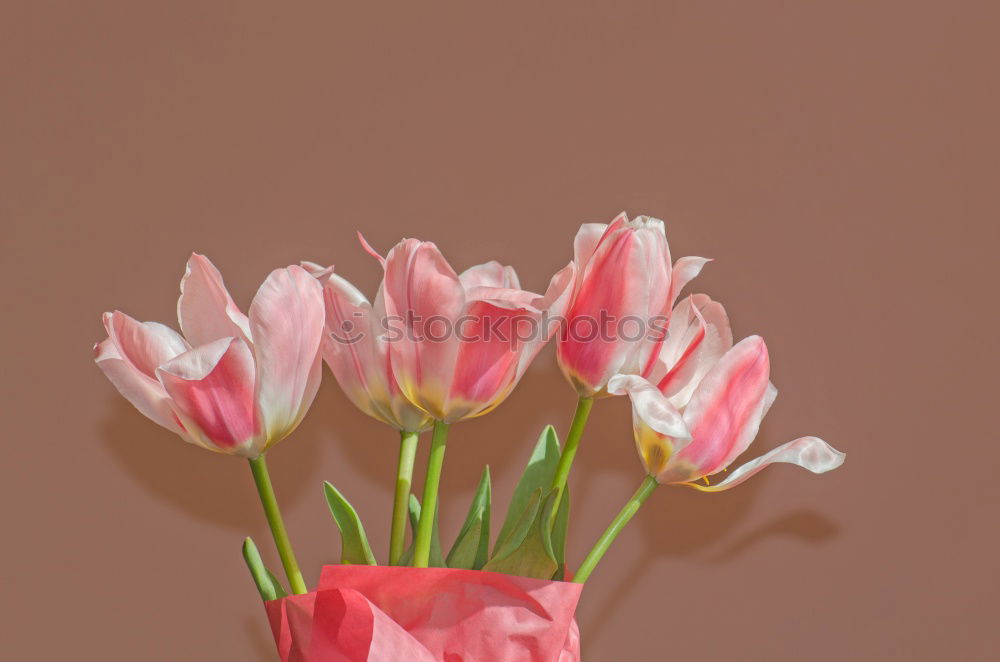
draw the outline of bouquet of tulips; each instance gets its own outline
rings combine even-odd
[[[193,254],[180,284],[179,332],[156,322],[140,322],[118,311],[103,315],[108,337],[95,347],[95,361],[117,389],[145,415],[192,444],[248,460],[288,584],[265,567],[252,540],[244,541],[244,559],[263,599],[281,660],[579,661],[579,633],[573,616],[581,588],[618,534],[659,484],[682,485],[710,493],[732,488],[772,463],[791,463],[820,474],[840,466],[845,456],[817,437],[803,437],[780,446],[712,481],[748,448],[777,392],[770,382],[768,348],[758,335],[734,342],[724,307],[704,294],[680,295],[709,260],[688,256],[672,262],[662,221],[620,214],[609,224],[585,223],[576,234],[572,261],[552,277],[543,295],[522,289],[514,269],[491,261],[457,273],[433,243],[405,238],[382,257],[361,238],[362,247],[383,265],[384,278],[372,301],[332,268],[308,262],[272,271],[244,314],[229,295],[219,272],[205,256]],[[334,485],[325,483],[325,497],[342,536],[341,565],[324,567],[316,590],[307,590],[267,470],[266,453],[295,429],[312,403],[321,379],[323,360],[348,398],[361,410],[398,431],[400,441],[387,564],[379,566],[355,509]],[[438,488],[452,425],[492,411],[509,395],[545,343],[555,339],[559,366],[580,399],[562,444],[552,426],[545,428],[509,501],[500,530],[492,536],[490,473],[485,469],[462,527],[446,546],[438,528]],[[635,444],[646,472],[638,488],[581,563],[565,559],[570,497],[566,484],[593,404],[616,394],[631,398]],[[427,471],[419,492],[411,488],[420,434],[430,431]]]

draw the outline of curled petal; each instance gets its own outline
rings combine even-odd
[[[672,312],[666,334],[666,338],[660,350],[656,366],[650,375],[650,380],[655,382],[659,390],[669,397],[691,381],[697,369],[696,355],[707,334],[707,325],[699,310],[693,303],[693,297],[688,297]]]
[[[720,361],[722,357],[732,346],[732,336],[727,315],[722,305],[703,294],[696,294],[688,297],[674,310],[670,318],[666,340],[661,350],[657,366],[650,378],[678,409],[686,406],[704,375]]]
[[[708,486],[695,483],[685,483],[690,487],[706,492],[716,492],[726,490],[743,482],[770,464],[779,463],[788,463],[800,466],[814,473],[819,474],[835,469],[843,464],[846,454],[835,449],[821,439],[809,436],[800,438],[782,445],[734,470],[721,482],[715,485]]]
[[[477,287],[520,289],[519,279],[513,267],[501,265],[498,261],[491,261],[486,263],[471,267],[460,274],[459,279],[466,290]]]
[[[250,325],[254,340],[254,353],[257,365],[257,399],[265,428],[268,445],[275,443],[294,430],[304,416],[318,389],[321,374],[320,363],[320,346],[325,322],[322,286],[301,267],[293,266],[273,271],[258,290],[250,307]]]
[[[723,469],[748,447],[757,433],[767,402],[769,391],[769,360],[766,346],[760,336],[750,336],[734,346],[705,376],[697,386],[690,402],[684,411],[684,418],[692,434],[693,441],[679,452],[679,459],[698,468],[701,475],[710,475]]]
[[[169,397],[159,382],[137,369],[131,362],[124,359],[112,339],[108,338],[96,345],[94,349],[94,358],[96,363],[119,392],[123,396],[145,416],[165,428],[189,440],[183,427],[172,409]]]
[[[382,256],[373,248],[360,231],[357,232],[357,237],[364,251],[374,258],[384,267],[387,259]]]
[[[690,256],[680,258],[675,262],[672,269],[671,284],[671,292],[670,301],[674,302],[684,287],[700,273],[703,268],[711,259],[701,257]]]
[[[540,312],[534,305],[541,297],[535,293],[518,289],[479,286],[465,290],[467,302],[478,301],[491,301],[499,305],[514,308],[525,308],[536,312]]]
[[[195,253],[188,260],[185,274],[180,285],[181,293],[178,303],[178,318],[182,332],[193,347],[227,337],[238,337],[250,342],[251,338],[248,319],[239,309],[229,294],[217,269],[205,256]]]
[[[244,341],[238,338],[223,338],[184,353],[157,369],[157,375],[185,427],[196,442],[208,448],[230,453],[254,456],[262,450],[255,442],[258,436],[259,424],[254,398],[255,369],[252,353]]]
[[[705,321],[708,328],[717,338],[716,347],[713,351],[712,358],[718,361],[733,345],[733,336],[728,316],[722,304],[711,299],[707,294],[695,294],[691,296]]]
[[[655,386],[641,377],[634,375],[616,375],[608,382],[608,392],[615,395],[627,394],[631,400],[634,413],[643,423],[657,433],[681,440],[690,439],[691,435],[683,416]]]
[[[314,262],[308,261],[301,261],[299,265],[311,275],[322,283],[334,272],[334,268],[332,265],[324,267],[324,266]]]
[[[166,326],[155,322],[139,322],[119,311],[104,314],[104,324],[110,339],[116,347],[121,357],[143,374],[155,381],[155,369],[190,348],[186,342],[178,333]]]

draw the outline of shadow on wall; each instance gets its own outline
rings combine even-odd
[[[258,539],[265,532],[259,508],[254,507],[256,496],[250,472],[242,459],[208,451],[185,442],[175,435],[143,417],[124,399],[114,393],[110,415],[102,422],[101,434],[109,451],[144,488],[156,497],[197,518],[240,531],[241,536],[251,532]],[[290,506],[302,499],[309,490],[310,479],[301,480],[314,474],[319,451],[317,444],[304,443],[282,455],[282,459],[270,467],[273,481],[281,486],[281,500]]]
[[[661,557],[683,558],[689,563],[725,563],[739,556],[762,540],[774,536],[793,538],[807,544],[822,544],[838,535],[838,526],[821,512],[798,511],[782,514],[732,540],[726,540],[750,512],[758,492],[769,478],[766,470],[729,492],[709,494],[678,486],[661,486],[631,524],[642,532],[643,551],[626,575],[616,583],[615,591],[602,592],[605,599],[591,612],[595,615],[613,613],[623,599],[643,578],[651,564]],[[588,453],[580,452],[581,476],[590,476],[620,464],[621,449],[614,444],[592,442],[621,435],[620,420],[628,420],[628,402],[618,401],[608,408],[623,409],[608,417],[595,417],[585,436],[589,438]],[[768,433],[766,419],[757,438],[762,443],[752,445],[745,455],[737,460],[737,465],[762,453],[777,444]],[[581,622],[581,627],[590,642],[598,640],[608,619],[596,618],[591,622]],[[606,403],[599,401],[595,406],[595,412]],[[629,473],[640,475],[633,466]]]
[[[142,416],[123,398],[113,391],[109,398],[109,415],[102,421],[100,433],[108,450],[140,484],[152,494],[195,517],[243,532],[265,533],[250,473],[242,459],[208,451],[189,444]],[[385,484],[387,493],[390,488],[392,467],[384,454],[373,452],[371,444],[346,442],[356,434],[383,433],[394,463],[396,447],[395,436],[391,430],[372,421],[355,409],[339,390],[329,373],[325,372],[322,384],[312,407],[300,426],[269,455],[269,469],[284,508],[291,509],[303,499],[315,498],[324,479],[336,480],[335,476],[321,476],[320,460],[325,443],[338,443],[351,462],[350,470]]]

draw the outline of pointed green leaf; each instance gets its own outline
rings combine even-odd
[[[553,427],[549,424],[543,430],[533,450],[532,454],[511,498],[503,525],[500,530],[494,548],[495,557],[500,547],[510,536],[511,531],[520,521],[535,490],[540,489],[546,495],[553,482],[560,455],[559,441]]]
[[[488,559],[490,534],[491,485],[489,467],[487,465],[484,470],[471,503],[467,517],[446,559],[449,568],[481,569]]]
[[[515,524],[508,535],[503,539],[497,541],[490,563],[495,560],[504,558],[512,553],[523,543],[536,519],[541,505],[542,493],[541,488],[535,488],[520,518]],[[489,569],[489,562],[484,569]]]
[[[257,588],[263,600],[268,601],[285,597],[287,594],[275,576],[264,565],[257,548],[252,539],[248,537],[244,542],[242,548],[242,554]]]
[[[444,558],[440,541],[439,522],[440,508],[435,514],[435,520],[433,524],[431,546],[428,567],[446,567],[446,563]],[[413,537],[415,537],[421,510],[420,501],[411,493],[408,505],[409,516]],[[408,566],[412,564],[413,556],[413,540],[400,558],[399,565]]]
[[[336,522],[341,534],[342,547],[341,564],[359,564],[376,565],[376,561],[369,545],[362,525],[356,511],[341,493],[330,482],[324,482],[324,491],[329,508]]]
[[[562,581],[565,577],[565,550],[569,517],[570,499],[570,494],[568,484],[564,489],[563,494],[555,518],[551,535],[553,552],[558,567],[552,579]]]
[[[508,574],[545,579],[549,579],[555,574],[559,565],[555,557],[552,544],[550,525],[555,504],[556,490],[548,491],[539,508],[532,508],[534,514],[527,533],[516,546],[508,541],[483,569]]]

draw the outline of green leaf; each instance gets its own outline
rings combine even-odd
[[[277,598],[287,597],[287,593],[283,587],[280,581],[269,569],[265,568],[268,577],[271,583],[271,586]]]
[[[498,541],[491,559],[503,558],[509,555],[523,543],[537,517],[541,502],[541,488],[537,488],[532,494],[520,518],[515,524],[508,535],[502,542]]]
[[[555,574],[559,566],[553,549],[550,525],[557,492],[553,489],[549,490],[538,506],[541,490],[537,489],[534,494],[531,503],[535,505],[529,508],[525,514],[533,513],[524,534],[520,536],[526,516],[518,524],[516,531],[485,566],[484,570],[522,576],[549,579]],[[520,541],[515,543],[519,537]]]
[[[264,565],[257,548],[251,538],[247,537],[242,545],[242,554],[257,588],[263,600],[268,601],[286,597],[287,594],[280,582]]]
[[[439,522],[440,507],[435,514],[435,520],[433,525],[432,536],[428,567],[447,567],[443,554],[440,541]],[[416,496],[411,493],[408,505],[409,515],[413,538],[415,538],[420,516],[421,508],[420,503]],[[401,556],[399,564],[403,566],[412,565],[413,555],[413,540]]]
[[[562,581],[565,577],[565,550],[569,517],[570,499],[569,488],[567,484],[564,489],[562,497],[555,518],[551,534],[554,557],[558,567],[552,579]]]
[[[560,455],[559,441],[553,427],[549,425],[542,431],[526,467],[512,495],[503,525],[500,530],[494,548],[494,556],[498,555],[498,550],[505,544],[511,533],[521,520],[535,491],[540,489],[543,494],[547,494],[553,482]]]
[[[481,569],[488,559],[490,534],[491,482],[488,464],[484,469],[471,503],[467,517],[446,559],[447,566],[451,568]]]
[[[342,545],[341,564],[359,564],[376,565],[376,561],[369,545],[362,525],[356,511],[341,493],[330,482],[324,482],[324,491],[329,508],[340,530]]]

